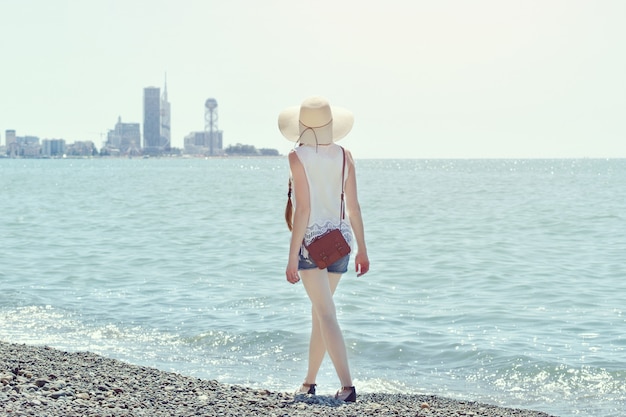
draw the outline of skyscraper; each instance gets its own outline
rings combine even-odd
[[[161,114],[160,125],[160,131],[161,139],[164,150],[169,151],[171,148],[171,134],[170,125],[171,121],[170,106],[167,95],[167,76],[165,79],[164,89],[163,93],[161,97],[161,105],[160,110]]]
[[[160,102],[160,88],[156,87],[146,87],[144,90],[143,104],[144,110],[143,135],[144,154],[154,155],[162,152],[163,148],[161,145],[161,135],[160,133],[161,127],[160,117],[161,119]]]

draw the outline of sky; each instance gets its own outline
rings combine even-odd
[[[277,113],[315,94],[327,97],[330,103],[353,111],[356,123],[350,135],[341,141],[358,158],[626,158],[626,0],[387,0],[383,1],[327,0],[4,0],[0,3],[0,143],[5,145],[5,129],[15,129],[18,136],[31,135],[44,139],[93,140],[98,149],[118,120],[143,124],[143,88],[150,86],[163,87],[166,74],[171,113],[172,146],[182,147],[185,134],[204,129],[204,102],[211,97],[218,101],[218,126],[224,133],[224,147],[240,143],[287,152],[294,147],[277,131]]]

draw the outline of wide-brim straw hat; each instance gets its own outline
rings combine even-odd
[[[330,106],[328,100],[323,97],[313,96],[304,100],[300,106],[291,106],[279,113],[278,122],[279,129],[285,138],[291,141],[314,145],[330,144],[344,138],[350,131],[354,123],[354,117],[351,111],[341,107]]]

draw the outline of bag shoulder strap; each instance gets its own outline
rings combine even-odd
[[[345,153],[345,149],[341,146],[339,145],[342,151],[343,158],[342,167],[341,189],[341,207],[340,224],[343,219],[345,219],[345,206],[344,191],[345,173],[346,157]]]

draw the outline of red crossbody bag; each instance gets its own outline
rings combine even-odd
[[[331,265],[351,252],[350,246],[341,233],[341,223],[345,216],[344,186],[345,176],[345,167],[346,161],[345,150],[341,146],[343,157],[342,173],[341,188],[341,205],[340,224],[339,228],[330,230],[313,240],[309,245],[304,245],[309,253],[309,257],[315,262],[319,269],[324,269]]]

